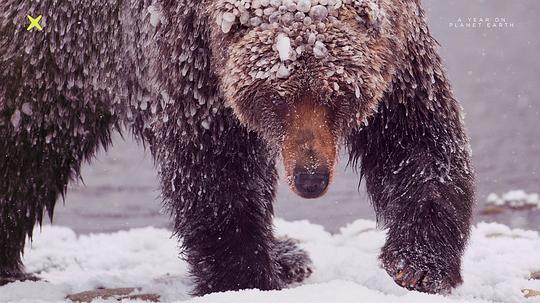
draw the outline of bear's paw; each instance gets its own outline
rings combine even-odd
[[[454,257],[450,256],[446,258],[428,252],[423,250],[411,249],[401,249],[393,251],[384,248],[380,258],[383,267],[396,283],[402,287],[411,290],[427,293],[444,295],[449,294],[456,287],[462,283],[462,279],[460,271],[459,260],[455,263]]]
[[[298,242],[290,238],[281,238],[276,240],[274,251],[279,267],[279,274],[284,284],[300,283],[309,277],[313,271],[313,264],[306,251],[298,247],[297,243]]]

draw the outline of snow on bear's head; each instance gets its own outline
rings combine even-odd
[[[281,145],[284,161],[291,185],[295,191],[294,180],[298,170],[310,174],[321,171],[331,179],[338,142],[351,130],[362,125],[363,121],[375,111],[380,100],[391,84],[396,65],[403,55],[404,28],[417,5],[410,0],[214,0],[208,8],[208,16],[211,27],[211,48],[220,86],[226,102],[245,125]],[[327,183],[323,192],[313,195],[317,197],[324,193]],[[301,196],[311,197],[308,193]]]

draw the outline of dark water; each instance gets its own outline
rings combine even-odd
[[[540,0],[509,1],[505,0],[461,0],[447,1],[425,0],[424,5],[428,13],[433,34],[441,44],[440,52],[446,64],[457,98],[461,101],[466,113],[466,124],[471,137],[475,166],[477,171],[478,209],[483,204],[487,195],[492,192],[500,194],[513,189],[522,189],[529,192],[540,192],[540,98],[536,91],[540,85]],[[65,207],[57,207],[54,224],[70,226],[79,232],[106,232],[149,225],[168,226],[168,216],[160,213],[160,202],[156,176],[150,155],[144,153],[143,149],[132,142],[116,138],[116,145],[106,154],[100,154],[91,166],[84,166],[83,175],[86,185],[74,185],[68,192]],[[328,194],[319,200],[304,200],[292,194],[284,184],[280,184],[276,206],[277,216],[291,220],[304,219],[323,225],[330,231],[336,231],[340,227],[358,218],[375,218],[362,187],[358,193],[358,178],[351,169],[345,170],[346,158],[344,154],[338,169],[338,175]],[[477,216],[476,220],[495,220],[517,227],[540,230],[540,211],[530,211],[503,214],[496,217]],[[513,23],[513,27],[487,29],[485,21],[482,28],[460,28],[450,27],[450,23],[456,23],[459,17],[465,23],[470,18],[490,18],[491,23],[498,17],[509,23]]]

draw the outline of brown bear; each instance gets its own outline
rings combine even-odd
[[[347,148],[351,163],[365,179],[378,219],[389,232],[380,259],[383,267],[398,284],[409,289],[432,293],[446,293],[461,282],[461,258],[469,233],[474,193],[469,144],[463,125],[460,107],[453,97],[419,0],[154,0],[101,1],[89,0],[55,1],[9,0],[0,2],[0,260],[0,283],[35,278],[25,273],[20,259],[26,236],[31,236],[34,224],[42,221],[45,210],[52,219],[55,202],[65,191],[69,181],[79,176],[80,164],[111,143],[111,133],[125,126],[151,150],[159,169],[164,204],[174,218],[174,228],[195,281],[194,294],[251,288],[278,289],[302,280],[312,272],[308,256],[291,239],[279,239],[273,236],[272,219],[277,175],[275,164],[281,154],[290,188],[304,198],[317,198],[324,194],[332,180],[339,145]],[[26,30],[28,15],[43,15],[42,29]]]

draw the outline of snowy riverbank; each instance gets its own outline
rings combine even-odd
[[[293,237],[302,241],[302,245],[310,254],[316,267],[313,275],[302,285],[297,285],[283,291],[265,292],[253,290],[215,294],[200,298],[191,298],[187,293],[191,287],[185,262],[179,260],[176,240],[170,237],[170,232],[164,229],[146,228],[107,234],[96,234],[77,236],[72,230],[63,227],[45,226],[41,233],[36,229],[34,242],[28,245],[25,254],[25,263],[29,271],[36,272],[51,283],[38,282],[14,283],[0,288],[0,302],[26,303],[33,302],[63,302],[66,295],[97,288],[142,287],[141,292],[159,294],[162,302],[311,302],[476,302],[540,302],[540,297],[525,299],[521,289],[540,289],[540,280],[528,280],[531,273],[540,270],[540,237],[538,232],[508,229],[505,225],[480,223],[474,227],[470,244],[465,256],[463,275],[465,283],[448,298],[407,291],[396,286],[387,274],[378,266],[377,257],[385,236],[384,231],[376,230],[374,221],[360,220],[344,228],[338,234],[330,235],[320,226],[304,222],[286,222],[278,219],[275,226],[279,234]],[[114,300],[96,300],[93,302],[118,302]]]

